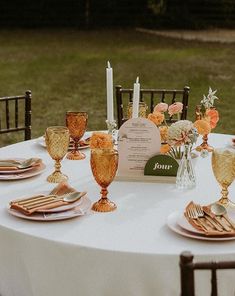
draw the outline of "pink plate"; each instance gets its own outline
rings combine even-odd
[[[179,212],[174,212],[170,214],[167,219],[167,226],[174,232],[181,235],[182,236],[199,240],[214,241],[220,241],[235,240],[235,236],[222,236],[218,237],[218,236],[215,237],[207,236],[201,233],[195,233],[182,228],[178,223],[179,218],[182,217],[180,213],[179,215]]]
[[[78,206],[69,210],[67,210],[62,212],[44,213],[35,213],[29,216],[27,216],[20,212],[9,208],[7,209],[10,214],[16,217],[28,220],[36,221],[40,221],[44,222],[61,220],[70,219],[76,217],[85,215],[87,213],[91,206],[91,202],[87,197],[85,198],[84,198],[82,203]]]
[[[46,167],[44,163],[42,163],[38,166],[30,169],[30,170],[22,172],[22,170],[18,173],[8,173],[0,174],[0,182],[1,180],[5,181],[14,180],[19,180],[33,177],[34,176],[41,174],[45,169]]]

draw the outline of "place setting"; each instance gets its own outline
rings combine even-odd
[[[46,167],[45,165],[40,158],[13,158],[9,159],[0,159],[0,180],[19,180],[29,178],[40,174],[44,171]]]
[[[186,205],[183,213],[176,211],[170,214],[167,219],[167,226],[173,231],[183,236],[199,240],[222,241],[231,240],[235,240],[235,203],[228,198],[228,187],[231,185],[235,178],[235,154],[233,150],[226,148],[217,148],[212,153],[212,167],[215,178],[222,188],[221,193],[221,197],[219,200],[207,205],[201,205],[193,201]]]
[[[62,220],[74,218],[79,216],[83,216],[88,213],[91,206],[91,202],[87,196],[87,191],[78,191],[65,182],[60,182],[50,193],[41,193],[30,196],[20,198],[10,201],[7,209],[8,213],[16,217],[28,220],[45,222],[50,221]]]

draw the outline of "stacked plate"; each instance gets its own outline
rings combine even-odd
[[[191,238],[199,240],[215,241],[219,241],[234,240],[235,236],[234,232],[230,234],[231,233],[224,234],[224,232],[220,235],[213,236],[213,235],[210,236],[206,235],[206,233],[195,228],[189,223],[182,213],[176,212],[174,212],[168,216],[167,220],[167,224],[170,229],[176,233],[185,237]],[[230,217],[234,220],[235,216],[235,213],[231,213]]]
[[[30,159],[22,158],[16,158],[12,159],[0,159],[0,180],[18,180],[32,177],[42,173],[46,167],[42,160],[37,158],[28,158]]]
[[[78,149],[80,150],[84,149],[89,148],[90,141],[90,137],[86,137],[88,138],[81,139],[78,144],[79,144]],[[46,145],[44,135],[43,137],[39,137],[36,141],[36,143],[45,148],[46,148]],[[69,146],[69,150],[72,150],[74,146],[74,143],[72,139],[71,138]]]
[[[36,195],[38,196],[16,200],[11,202],[8,208],[8,212],[12,215],[21,218],[29,220],[38,221],[45,221],[43,222],[68,219],[76,217],[85,215],[91,207],[91,202],[87,196],[86,197],[86,192],[75,192],[66,195],[56,196],[57,195],[52,196]],[[72,195],[77,196],[77,199],[73,202],[63,202],[63,196],[73,196]],[[52,206],[54,202],[54,207]],[[27,208],[32,210],[27,210]],[[32,211],[33,207],[35,209]]]

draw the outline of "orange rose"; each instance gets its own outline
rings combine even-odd
[[[94,132],[91,137],[90,140],[90,147],[91,149],[98,148],[102,149],[103,148],[113,148],[113,140],[111,135],[109,134],[104,133],[100,132]]]
[[[202,135],[209,134],[211,131],[210,123],[207,121],[203,119],[199,119],[201,120],[198,120],[194,122],[194,126],[195,126],[199,134]]]
[[[165,117],[163,116],[165,115],[157,111],[153,113],[151,113],[148,115],[148,119],[158,126],[159,125],[163,122]]]
[[[207,109],[205,114],[209,117],[209,120],[211,128],[212,129],[216,127],[217,123],[219,120],[219,114],[217,110],[215,109]]]
[[[167,142],[168,136],[168,127],[166,126],[163,126],[159,127],[161,139],[161,142]]]
[[[171,148],[172,147],[168,144],[163,144],[162,146],[161,144],[160,152],[161,154],[165,154],[169,152]]]

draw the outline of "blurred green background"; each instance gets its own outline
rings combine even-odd
[[[138,32],[133,29],[117,30],[82,31],[69,29],[30,29],[26,30],[0,30],[0,96],[6,96],[23,94],[29,88],[32,92],[32,137],[35,138],[43,135],[47,125],[65,125],[65,111],[70,110],[88,111],[89,121],[88,130],[105,129],[106,109],[106,97],[105,70],[108,59],[112,64],[114,75],[114,86],[120,84],[124,87],[132,87],[137,75],[139,76],[142,88],[171,88],[181,89],[186,85],[190,86],[188,119],[194,120],[195,105],[201,102],[203,94],[207,94],[209,86],[216,90],[220,101],[216,101],[216,106],[220,114],[220,121],[214,132],[234,134],[235,130],[234,108],[235,76],[234,66],[235,62],[235,44],[210,43],[194,41],[184,41],[150,35]],[[0,147],[23,139],[23,135],[14,134],[8,135],[4,134],[0,136]]]

